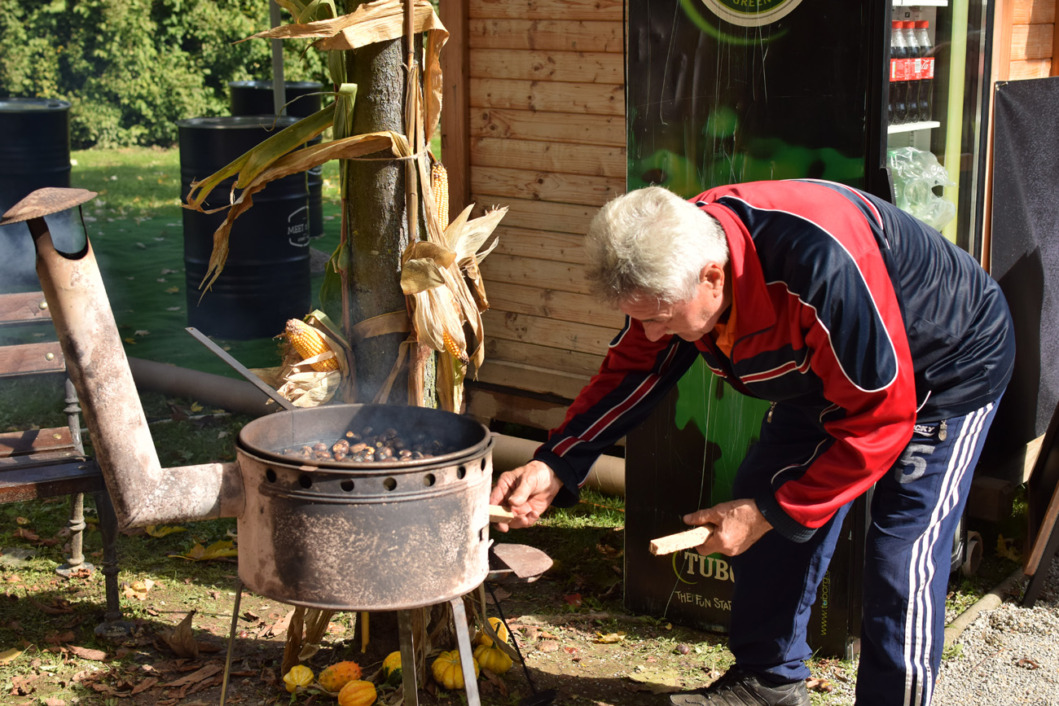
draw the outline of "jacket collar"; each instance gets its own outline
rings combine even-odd
[[[698,202],[699,207],[719,221],[724,231],[729,246],[729,275],[732,279],[732,296],[738,312],[736,343],[742,337],[756,333],[775,325],[777,320],[753,241],[744,224],[726,207],[716,202],[706,203]]]

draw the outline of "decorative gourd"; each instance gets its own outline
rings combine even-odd
[[[509,639],[509,632],[507,627],[501,619],[497,617],[490,617],[487,622],[500,639],[506,643]],[[476,644],[481,645],[492,646],[494,640],[483,630],[478,633],[475,640]]]
[[[339,706],[369,706],[374,703],[377,697],[377,693],[374,684],[368,681],[358,680],[352,680],[345,684],[338,693],[338,702]]]
[[[293,694],[298,687],[306,687],[312,684],[314,680],[314,674],[311,669],[303,665],[294,665],[283,678],[287,691]]]
[[[474,651],[474,658],[481,667],[495,674],[501,675],[507,672],[513,665],[513,660],[509,655],[497,647],[492,645],[480,644]]]
[[[339,692],[348,682],[360,679],[362,671],[359,665],[354,661],[343,661],[329,666],[321,672],[317,679],[318,682],[322,688],[330,692]]]
[[[382,675],[385,682],[392,686],[398,686],[402,681],[402,670],[401,655],[399,651],[389,653],[382,663]]]
[[[436,681],[445,688],[450,690],[463,689],[465,685],[460,657],[458,649],[440,653],[432,664],[432,672]],[[479,665],[472,657],[472,662],[476,679],[479,674]]]

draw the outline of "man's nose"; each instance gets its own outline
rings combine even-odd
[[[666,327],[662,324],[655,322],[648,322],[643,324],[645,334],[649,341],[656,341],[666,335]]]

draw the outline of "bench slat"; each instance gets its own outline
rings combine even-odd
[[[65,371],[65,360],[59,342],[55,341],[32,343],[0,347],[0,377],[11,377],[19,375],[60,372]]]
[[[0,503],[21,502],[37,499],[81,493],[94,493],[105,489],[105,483],[98,464],[92,459],[76,459],[61,463],[40,467],[23,468],[17,467],[9,469],[0,465]]]
[[[0,295],[0,325],[15,323],[50,320],[50,313],[43,294],[38,292],[10,293]]]

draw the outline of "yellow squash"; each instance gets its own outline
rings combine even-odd
[[[458,650],[453,650],[440,653],[432,664],[432,672],[436,681],[445,688],[451,690],[463,689],[465,686],[460,657]],[[477,677],[480,672],[478,663],[472,659],[475,676]]]

